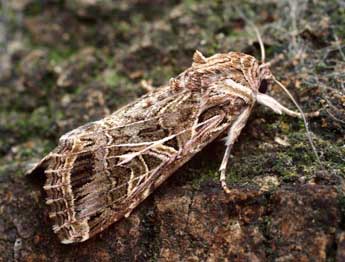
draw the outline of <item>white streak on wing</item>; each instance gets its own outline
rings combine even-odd
[[[158,144],[162,144],[167,141],[173,138],[190,130],[191,129],[187,129],[175,134],[174,134],[165,138],[160,140],[147,142],[133,143],[116,144],[107,146],[105,148],[107,149],[115,147],[133,147],[144,146],[148,146],[144,151],[153,147]],[[67,155],[68,157],[77,156],[81,154],[86,152],[90,152],[89,148],[88,150],[82,150],[78,152],[74,153],[63,154],[53,153],[50,154],[51,157],[64,157]],[[213,120],[212,118],[198,124],[196,127],[197,127],[208,124],[209,122]],[[66,169],[50,170],[47,172],[52,172],[64,170],[69,171],[70,169],[68,168]],[[116,157],[109,157],[109,159],[113,158],[117,158],[119,156],[114,156]],[[92,150],[94,151],[96,150],[100,147],[97,147]]]
[[[144,149],[137,152],[133,152],[121,155],[113,156],[108,158],[108,159],[117,158],[121,159],[121,162],[117,164],[120,165],[122,165],[129,162],[130,161],[137,156],[141,155],[146,152],[152,148],[156,147],[158,145],[162,144],[167,141],[189,130],[190,129],[186,129],[176,134],[163,138],[163,139],[151,142],[146,142],[150,144],[150,145]],[[202,126],[212,121],[214,121],[214,117],[203,122],[198,124],[196,127]],[[127,146],[137,145],[141,145],[144,143],[139,143],[135,144],[119,144],[115,145],[116,147]]]
[[[46,204],[49,204],[47,205],[54,203],[54,202],[58,202],[62,200],[63,200],[64,202],[65,198],[56,198],[54,199],[48,199],[46,200]]]

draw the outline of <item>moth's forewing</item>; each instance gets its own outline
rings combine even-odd
[[[198,70],[186,70],[182,79],[177,78],[173,85],[159,88],[101,120],[86,125],[69,132],[61,138],[58,147],[43,160],[32,172],[43,167],[47,178],[44,188],[47,194],[47,203],[50,211],[49,215],[53,221],[53,229],[63,243],[81,242],[98,233],[130,212],[175,171],[205,146],[230,127],[241,112],[250,106],[242,94],[236,94],[233,88],[222,84],[221,80],[231,71],[239,76],[237,67],[232,67],[227,58],[219,57],[221,66],[216,63],[218,59],[210,57],[210,68],[193,64]],[[243,75],[240,81],[246,82]]]

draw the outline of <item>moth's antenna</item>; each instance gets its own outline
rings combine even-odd
[[[315,146],[312,139],[308,125],[305,115],[303,111],[300,107],[299,105],[285,86],[272,75],[272,79],[278,84],[280,88],[282,88],[284,92],[288,95],[291,100],[295,105],[300,113],[303,120],[304,124],[307,134],[308,139],[311,146],[316,159],[320,165],[321,166],[323,167],[321,163],[321,161]]]
[[[255,25],[254,23],[250,22],[250,23],[252,26],[256,34],[257,38],[259,42],[261,53],[261,61],[263,65],[265,62],[265,49],[260,33],[258,29]]]

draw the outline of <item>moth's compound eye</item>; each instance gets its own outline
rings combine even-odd
[[[265,79],[263,79],[260,84],[259,91],[261,93],[266,93],[266,92],[268,88],[268,81]]]

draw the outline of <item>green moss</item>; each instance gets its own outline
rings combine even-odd
[[[120,34],[126,34],[131,32],[132,28],[130,24],[126,21],[118,21],[113,25],[116,25],[117,31]]]
[[[50,110],[46,107],[39,107],[30,114],[23,113],[14,111],[5,113],[1,113],[2,120],[4,119],[3,123],[3,127],[15,134],[20,141],[24,141],[30,137],[39,136],[47,137],[51,132],[52,127],[54,123],[54,121],[50,114]]]
[[[50,49],[49,50],[48,57],[50,62],[53,66],[59,64],[67,59],[73,55],[78,51],[74,49],[64,48],[55,48],[57,49],[52,48]]]
[[[125,80],[125,78],[121,75],[119,74],[117,70],[113,69],[109,69],[108,71],[107,69],[103,75],[103,79],[105,83],[109,86],[113,88],[116,88],[119,84]]]
[[[202,184],[208,181],[215,181],[216,179],[215,175],[216,173],[217,172],[209,169],[207,169],[205,170],[200,171],[200,173],[193,175],[192,186],[194,189],[199,190]]]
[[[330,14],[331,21],[332,21],[334,25],[338,25],[333,28],[333,29],[336,34],[339,38],[339,39],[343,39],[345,36],[345,29],[343,25],[343,22],[345,18],[345,8],[335,8]],[[339,2],[335,0],[332,2],[334,2],[333,4],[337,5],[338,3]]]
[[[230,167],[230,169],[227,175],[227,183],[232,184],[243,183],[248,181],[248,177],[242,176],[241,173],[234,170]]]
[[[38,1],[32,1],[26,6],[25,11],[25,15],[29,16],[33,16],[40,15],[43,10],[44,10],[44,6],[43,6],[42,2]]]
[[[130,19],[132,26],[137,26],[141,27],[142,24],[145,23],[145,19],[142,13],[135,13],[130,16]]]
[[[154,67],[150,72],[146,73],[144,78],[152,80],[153,82],[154,83],[158,85],[166,84],[169,79],[173,77],[174,77],[174,72],[173,67],[169,66],[156,66],[158,67]]]

